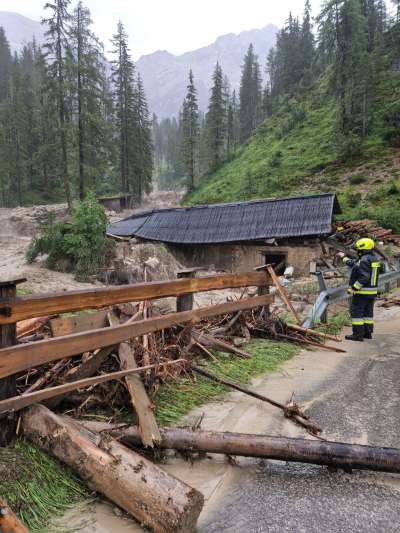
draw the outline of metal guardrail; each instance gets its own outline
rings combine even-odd
[[[308,318],[306,320],[303,325],[304,327],[311,328],[318,322],[327,323],[327,312],[329,305],[348,299],[352,296],[347,293],[348,285],[332,288],[327,288],[322,272],[316,272],[315,275],[317,276],[320,290],[320,292]],[[390,289],[390,284],[395,281],[400,282],[400,263],[397,270],[393,270],[381,275],[379,278],[378,292],[388,292]]]

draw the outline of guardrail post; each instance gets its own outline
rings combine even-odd
[[[4,447],[11,443],[15,435],[16,425],[16,417],[12,414],[0,415],[0,447]],[[2,313],[7,315],[9,311],[7,308],[2,308],[1,299],[6,298],[16,298],[16,288],[17,284],[26,281],[25,279],[17,279],[19,280],[0,281],[0,306]],[[16,334],[16,323],[0,325],[0,348],[3,348],[15,345],[17,343]],[[13,375],[0,380],[0,400],[16,396],[17,392],[16,381],[16,376]]]
[[[325,279],[322,272],[318,271],[313,274],[317,277],[320,292],[323,292],[327,290]],[[328,320],[327,310],[325,310],[323,314],[321,316],[320,321],[325,324],[327,324]]]

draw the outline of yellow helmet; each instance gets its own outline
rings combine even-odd
[[[362,238],[357,241],[356,242],[354,246],[356,250],[361,251],[366,251],[373,250],[375,247],[375,242],[370,238]]]

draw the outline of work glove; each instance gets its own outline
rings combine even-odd
[[[347,293],[351,295],[354,295],[354,291],[353,288],[349,287],[347,290]]]

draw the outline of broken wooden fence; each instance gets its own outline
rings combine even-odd
[[[1,400],[7,400],[7,410],[12,410],[13,403],[9,399],[15,395],[15,382],[17,373],[48,363],[71,357],[100,348],[112,347],[130,339],[177,325],[188,324],[210,317],[258,307],[269,306],[273,297],[266,293],[256,297],[240,299],[213,306],[187,310],[107,328],[103,328],[66,335],[30,343],[16,345],[15,324],[19,321],[37,317],[93,309],[99,309],[118,304],[158,299],[166,297],[174,297],[181,298],[185,299],[185,309],[189,308],[187,295],[199,292],[225,289],[251,287],[267,288],[270,284],[270,276],[265,271],[234,274],[223,274],[196,278],[190,277],[168,281],[161,281],[121,286],[20,297],[16,296],[15,286],[18,280],[6,282],[0,300],[0,413],[4,413]],[[5,444],[13,433],[10,429],[14,422],[9,416],[1,423],[0,444]],[[18,404],[17,396],[14,405]]]

